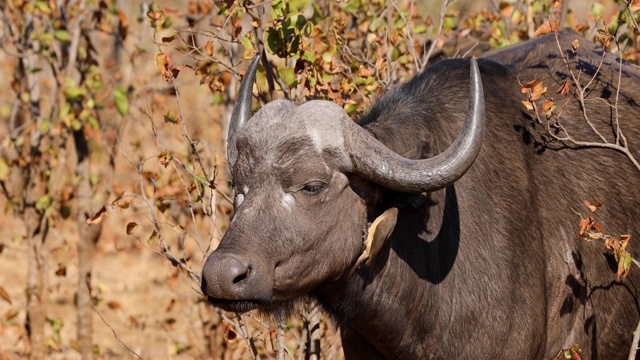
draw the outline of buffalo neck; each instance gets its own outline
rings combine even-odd
[[[454,186],[434,193],[434,204],[419,211],[399,214],[397,224],[390,239],[370,267],[361,266],[355,274],[327,284],[316,296],[326,309],[336,320],[347,343],[352,335],[362,338],[371,344],[378,344],[376,351],[384,358],[422,358],[439,352],[429,340],[441,318],[448,314],[440,314],[441,305],[451,300],[451,294],[438,286],[450,273],[457,255],[460,235],[457,204]],[[441,229],[442,220],[449,224],[445,229]],[[444,329],[437,329],[441,336]]]

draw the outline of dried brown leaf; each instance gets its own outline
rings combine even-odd
[[[107,215],[107,210],[105,206],[103,206],[92,216],[87,219],[86,222],[88,224],[100,224],[102,221],[104,216]]]
[[[157,10],[159,11],[150,11],[147,13],[147,17],[152,20],[155,21],[160,19],[164,16],[164,12],[161,10]]]
[[[173,35],[165,37],[162,37],[161,40],[162,43],[169,43],[175,40],[177,36],[178,35],[174,34]]]
[[[61,277],[65,277],[67,272],[66,268],[67,267],[59,263],[59,266],[55,273],[55,275]]]
[[[4,319],[7,321],[9,321],[16,317],[19,313],[16,309],[10,309],[6,311],[4,315]]]
[[[174,318],[166,318],[164,321],[164,322],[167,326],[167,328],[171,331],[173,331],[175,327],[175,323],[178,321]]]
[[[12,301],[10,296],[6,290],[5,291],[4,287],[0,286],[0,297],[4,300],[10,304],[12,304]]]
[[[558,22],[554,20],[550,20],[550,21],[544,23],[535,31],[535,35],[538,36],[547,34],[558,31]]]
[[[581,218],[579,225],[580,229],[579,235],[582,236],[586,233],[586,231],[592,228],[592,227],[595,223],[595,219],[590,216],[586,217],[588,218]]]
[[[207,55],[212,56],[213,56],[214,52],[213,42],[211,41],[209,41],[205,44],[204,49]]]
[[[584,204],[589,208],[591,212],[595,212],[598,208],[602,206],[601,202],[594,196],[592,196],[593,202],[593,203],[587,200],[584,200]]]
[[[126,225],[126,233],[127,235],[131,235],[134,230],[138,225],[136,222],[131,222]]]
[[[175,298],[172,298],[169,304],[165,310],[165,312],[170,312],[173,308],[175,306],[176,302]]]
[[[166,54],[158,54],[156,57],[156,63],[162,74],[163,80],[168,81],[173,75],[173,62],[171,58]]]
[[[535,100],[539,99],[541,96],[547,92],[547,87],[544,86],[542,82],[538,82],[533,88],[531,92],[531,97],[534,101]]]
[[[576,39],[572,41],[572,51],[575,53],[579,47],[579,41],[580,40]]]
[[[121,307],[121,304],[118,302],[114,300],[112,300],[107,302],[107,305],[110,309],[115,310]]]
[[[223,323],[225,327],[225,332],[224,339],[229,342],[234,342],[237,338],[237,334],[234,329],[232,325],[231,325],[225,321],[223,321]]]
[[[620,236],[620,244],[622,249],[626,249],[627,246],[630,240],[630,236],[631,237],[629,234],[625,234]]]
[[[126,202],[120,202],[116,203],[117,206],[122,209],[128,209],[130,205],[130,203],[125,201]]]
[[[118,25],[118,31],[123,41],[126,40],[127,34],[128,36],[129,23],[126,15],[121,9],[117,9],[117,14],[119,22]]]
[[[534,110],[534,105],[531,101],[527,100],[523,100],[522,103],[527,110],[532,111]]]
[[[570,85],[569,81],[565,81],[561,86],[561,87],[556,90],[556,94],[560,94],[564,95],[569,92]]]
[[[551,116],[556,107],[556,105],[550,100],[546,100],[543,102],[543,106],[542,109],[546,116],[549,117]]]
[[[528,93],[533,87],[537,85],[540,81],[539,79],[535,79],[533,80],[528,82],[523,85],[521,89],[521,92],[524,94]]]
[[[597,207],[591,204],[588,200],[584,200],[584,204],[589,208],[591,212],[595,212],[597,209]]]
[[[166,150],[163,150],[158,156],[158,160],[163,167],[167,168],[172,159],[172,155]]]
[[[617,241],[617,239],[613,237],[608,237],[610,238],[606,238],[604,242],[606,248],[609,249],[614,249]]]

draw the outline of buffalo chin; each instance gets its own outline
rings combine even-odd
[[[207,303],[211,305],[227,311],[242,313],[267,306],[268,308],[269,304],[262,301],[254,300],[236,300],[220,299],[209,297],[207,297]]]
[[[230,300],[207,297],[207,303],[212,306],[214,306],[226,311],[241,313],[256,310],[258,315],[274,321],[283,320],[292,316],[296,310],[297,306],[304,303],[315,302],[310,297],[304,296],[292,300],[269,302],[258,300]]]

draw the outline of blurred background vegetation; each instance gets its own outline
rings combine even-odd
[[[91,0],[0,0],[0,151],[0,359],[27,358],[251,358],[342,359],[339,334],[311,302],[300,304],[299,316],[278,324],[253,314],[227,314],[204,304],[199,289],[199,273],[206,255],[217,246],[233,212],[225,150],[226,126],[247,60],[264,51],[255,92],[262,104],[278,97],[301,101],[317,97],[334,101],[357,119],[382,90],[406,80],[428,65],[443,59],[479,54],[536,37],[536,30],[551,20],[575,30],[635,64],[639,61],[638,1],[606,0],[415,1],[403,0],[313,1],[303,0],[241,1],[227,0],[157,1]]]

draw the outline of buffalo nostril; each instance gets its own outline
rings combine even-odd
[[[234,278],[233,281],[234,284],[237,284],[241,282],[248,277],[249,274],[251,270],[251,268],[249,267],[246,272],[239,275]]]

